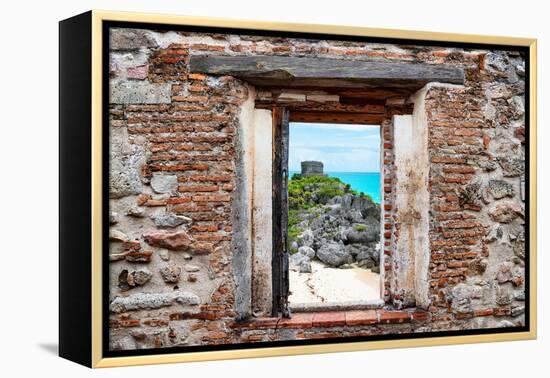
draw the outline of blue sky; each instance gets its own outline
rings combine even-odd
[[[380,172],[380,138],[378,126],[364,125],[330,124],[313,124],[293,122],[290,127],[289,171],[300,171],[300,162],[306,160],[314,160],[323,161],[325,172]]]

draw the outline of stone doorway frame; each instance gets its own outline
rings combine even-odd
[[[381,243],[380,255],[381,302],[357,304],[356,308],[369,308],[387,305],[396,308],[415,306],[426,308],[428,303],[427,279],[429,259],[428,221],[429,195],[427,188],[428,168],[427,125],[424,114],[423,99],[430,86],[426,86],[408,98],[383,105],[383,117],[380,123],[381,142]],[[261,95],[253,86],[249,86],[249,98],[242,108],[241,121],[243,128],[241,139],[246,176],[253,179],[242,183],[249,191],[249,205],[250,215],[247,223],[250,228],[250,245],[249,276],[239,279],[251,288],[247,300],[249,304],[248,311],[255,316],[273,315],[272,258],[272,222],[273,210],[271,206],[273,139],[274,134],[273,107],[269,108],[258,99]],[[290,109],[289,120],[307,122],[314,116],[318,122],[370,124],[372,116],[360,113],[356,116],[320,117],[316,112],[297,112]],[[310,310],[342,310],[351,308],[328,308],[321,306]],[[410,211],[409,203],[414,204],[415,211]],[[423,195],[417,195],[423,187]],[[413,239],[413,243],[403,243]],[[342,122],[343,117],[348,122]]]

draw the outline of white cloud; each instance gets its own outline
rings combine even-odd
[[[365,132],[367,128],[371,128],[378,133],[378,125],[368,125],[346,124],[336,124],[314,123],[316,124],[295,122],[291,125],[298,127],[312,127],[321,129],[336,130],[340,130],[358,132]]]

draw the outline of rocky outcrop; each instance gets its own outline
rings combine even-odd
[[[369,197],[348,193],[335,196],[312,208],[298,212],[297,216],[301,221],[294,227],[300,231],[291,243],[291,261],[301,272],[308,271],[305,262],[314,258],[331,267],[344,267],[355,262],[360,266],[378,272],[379,268],[380,209],[379,205],[373,202]]]

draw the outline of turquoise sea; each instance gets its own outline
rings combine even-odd
[[[339,178],[343,182],[349,184],[351,188],[359,192],[363,192],[371,196],[371,197],[376,203],[380,203],[381,194],[380,193],[380,172],[324,172],[329,176]],[[291,175],[298,172],[290,171]]]

